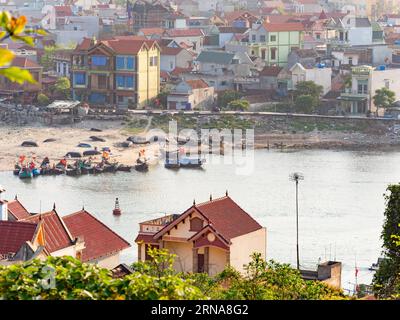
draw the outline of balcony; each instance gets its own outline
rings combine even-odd
[[[86,65],[82,65],[74,64],[71,66],[72,70],[88,70],[88,66]]]
[[[102,66],[96,65],[90,65],[90,70],[93,71],[102,71],[111,72],[112,70],[111,71],[111,66],[109,65]]]

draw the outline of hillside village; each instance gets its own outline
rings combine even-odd
[[[0,85],[0,97],[3,108],[8,104],[44,106],[55,100],[71,99],[84,103],[94,110],[109,109],[120,112],[137,109],[197,110],[220,110],[226,108],[236,110],[273,111],[341,115],[372,116],[383,115],[397,119],[400,82],[400,15],[394,1],[363,0],[356,2],[306,0],[258,1],[213,0],[201,1],[79,1],[14,1],[0,4],[0,9],[8,11],[15,15],[25,15],[32,29],[44,28],[47,35],[35,35],[33,47],[6,39],[1,46],[13,51],[16,56],[11,65],[29,70],[38,83],[18,85],[2,78]],[[318,92],[318,101],[296,99],[298,84],[307,81],[322,87]],[[396,93],[390,106],[375,105],[375,91],[383,87]],[[239,92],[238,97],[244,104],[220,105],[218,97],[231,90]],[[70,82],[61,89],[60,77],[67,78]],[[304,104],[314,106],[309,110],[304,110]]]

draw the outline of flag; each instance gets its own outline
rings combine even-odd
[[[359,270],[356,265],[355,270],[355,277],[357,277]]]

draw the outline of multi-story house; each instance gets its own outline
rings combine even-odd
[[[295,48],[302,48],[304,25],[298,22],[276,23],[271,23],[267,20],[262,23],[254,24],[249,33],[249,37],[248,50],[250,55],[256,55],[266,62],[266,65],[272,65],[285,66],[288,61],[288,54]]]
[[[394,92],[396,96],[396,100],[399,99],[400,85],[400,69],[397,68],[389,69],[382,66],[375,68],[371,66],[364,65],[360,66],[356,66],[351,68],[351,87],[346,88],[345,90],[338,99],[340,102],[339,108],[345,112],[355,114],[364,114],[368,112],[376,112],[378,108],[374,105],[373,98],[376,90],[385,87]]]
[[[114,105],[120,107],[143,107],[153,98],[158,95],[160,88],[160,49],[156,41],[138,39],[134,37],[118,37],[111,40],[101,41],[86,39],[76,47],[72,55],[71,69],[71,78],[73,98],[82,101],[86,101],[95,105]]]

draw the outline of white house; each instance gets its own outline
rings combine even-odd
[[[189,68],[192,64],[194,57],[192,53],[185,49],[180,47],[161,47],[160,66],[160,70],[170,72],[177,68]]]
[[[332,69],[327,67],[314,67],[306,68],[299,63],[297,63],[290,68],[292,83],[292,89],[295,89],[298,82],[307,81],[312,81],[319,85],[323,86],[323,94],[325,94],[331,90],[331,85]]]

